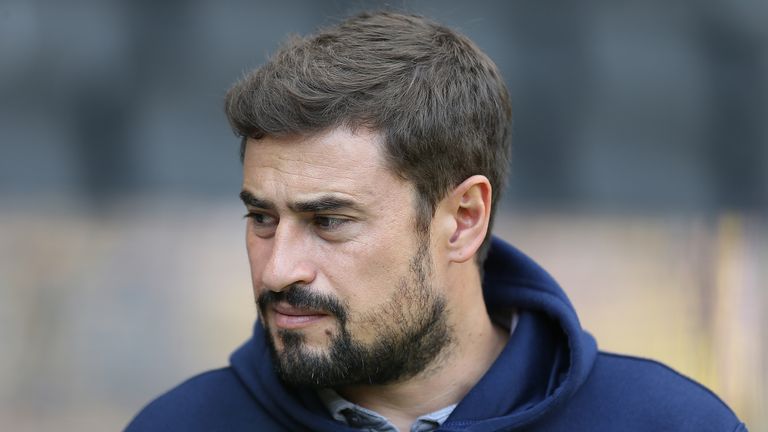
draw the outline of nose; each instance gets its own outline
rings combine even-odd
[[[294,284],[300,284],[307,285],[314,280],[316,272],[312,259],[309,240],[305,236],[300,226],[293,225],[288,222],[280,222],[270,242],[265,246],[269,249],[266,254],[266,259],[261,276],[263,287],[272,291],[279,292]]]

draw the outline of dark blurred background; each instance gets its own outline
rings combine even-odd
[[[261,63],[289,32],[304,33],[362,8],[390,6],[425,14],[467,33],[497,62],[507,79],[515,107],[515,161],[509,196],[519,206],[648,210],[716,211],[721,208],[764,210],[768,202],[768,4],[762,0],[656,1],[499,1],[495,2],[411,1],[385,3],[350,1],[133,1],[88,0],[56,1],[3,0],[0,12],[0,72],[2,148],[0,155],[0,190],[4,195],[23,196],[45,194],[76,198],[97,207],[129,195],[185,194],[208,198],[230,194],[240,180],[235,147],[221,110],[223,93],[244,71]]]
[[[122,427],[142,403],[195,371],[223,365],[229,352],[247,336],[254,316],[237,203],[241,173],[237,155],[238,141],[229,129],[222,109],[225,90],[246,71],[261,64],[289,33],[306,33],[360,10],[387,8],[425,14],[467,34],[498,63],[512,93],[514,114],[512,174],[499,221],[498,233],[532,253],[560,279],[604,347],[660,358],[718,391],[756,431],[768,425],[765,412],[768,354],[763,327],[767,327],[768,203],[768,3],[762,0],[504,1],[232,1],[0,0],[0,341],[0,422],[14,430],[102,430]]]

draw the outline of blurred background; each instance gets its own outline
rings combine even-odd
[[[306,33],[361,9],[388,7],[428,15],[467,34],[497,62],[507,80],[515,107],[513,171],[495,231],[537,259],[560,281],[602,349],[659,359],[715,390],[755,432],[768,429],[768,167],[768,3],[762,0],[502,1],[294,1],[0,0],[0,426],[12,431],[119,431],[147,401],[194,373],[226,364],[229,353],[249,336],[255,312],[244,249],[238,141],[229,130],[222,108],[225,90],[247,70],[260,65],[288,33]]]

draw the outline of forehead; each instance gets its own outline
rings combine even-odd
[[[380,136],[376,133],[362,128],[353,132],[345,128],[339,128],[311,135],[279,137],[268,136],[258,140],[249,139],[246,145],[243,163],[243,188],[258,193],[283,192],[292,194],[335,193],[345,194],[358,198],[375,196],[390,189],[408,187],[407,182],[395,174],[387,167],[380,143]]]

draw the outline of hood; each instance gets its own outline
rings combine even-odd
[[[441,429],[447,431],[459,430],[478,432],[483,431],[514,430],[533,423],[568,400],[588,377],[596,356],[597,348],[593,337],[582,329],[574,308],[563,291],[552,277],[530,258],[514,247],[495,237],[484,267],[483,290],[486,304],[491,312],[496,308],[513,307],[517,309],[518,322],[508,344],[489,370],[458,405]]]
[[[458,405],[440,429],[444,431],[485,431],[514,430],[534,422],[569,399],[589,375],[597,351],[594,339],[581,328],[573,306],[553,278],[532,260],[512,246],[494,237],[484,268],[483,290],[486,304],[492,314],[495,309],[516,309],[518,316],[517,325],[506,347],[488,371]],[[281,422],[287,430],[338,431],[353,431],[332,419],[313,390],[286,387],[277,379],[265,340],[265,331],[257,319],[252,338],[231,356],[232,367],[262,409]]]

